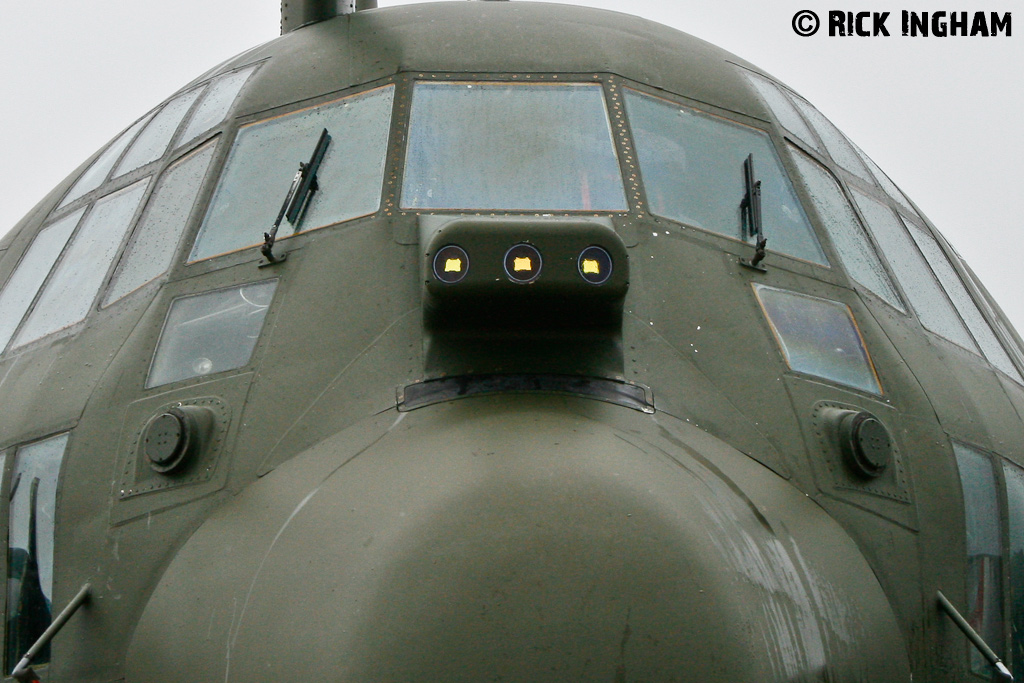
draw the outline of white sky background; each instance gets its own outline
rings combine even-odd
[[[902,38],[900,10],[1013,11],[1019,3],[1008,0],[961,0],[953,4],[892,0],[850,3],[809,0],[757,3],[746,0],[633,0],[625,4],[603,0],[582,0],[572,3],[626,12],[664,23],[718,45],[763,68],[807,98],[877,162],[937,226],[975,270],[1020,331],[1024,332],[1024,299],[1017,284],[1024,264],[1022,166],[1024,162],[1024,9],[1013,17],[1017,22],[1011,38]],[[59,0],[53,3],[0,0],[0,235],[7,231],[60,181],[123,128],[192,79],[227,58],[278,35],[280,12],[276,0],[177,0],[172,3],[132,0]],[[826,35],[829,9],[889,11],[889,38],[831,38]],[[825,25],[817,36],[801,39],[790,29],[793,15],[804,8],[818,12]],[[380,0],[381,7],[409,2]]]

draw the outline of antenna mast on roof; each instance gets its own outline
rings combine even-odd
[[[283,35],[303,26],[327,20],[335,17],[377,7],[377,0],[282,0],[281,7],[281,31]]]

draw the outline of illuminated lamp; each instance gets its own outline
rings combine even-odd
[[[467,275],[469,268],[469,258],[465,250],[455,245],[448,245],[438,250],[433,260],[433,272],[436,279],[447,284],[454,284],[463,280]]]
[[[535,281],[540,275],[543,265],[541,254],[536,248],[528,244],[522,243],[514,246],[507,251],[504,258],[504,266],[507,277],[513,282],[520,284],[526,284]]]
[[[602,285],[610,279],[613,267],[611,258],[606,250],[598,246],[589,246],[581,252],[578,261],[578,269],[581,276],[586,282],[596,285]]]

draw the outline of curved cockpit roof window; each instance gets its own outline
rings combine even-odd
[[[149,114],[134,124],[113,141],[91,166],[86,170],[67,194],[59,206],[58,210],[100,187],[106,180],[111,170],[120,158],[124,151],[150,119],[153,114]]]
[[[245,126],[239,132],[189,259],[193,262],[260,243],[275,221],[300,166],[310,160],[324,129],[328,132],[329,142],[316,174],[317,188],[294,224],[283,220],[278,238],[376,213],[381,201],[387,148],[391,124],[394,86],[387,86]]]
[[[81,321],[87,316],[128,231],[144,196],[150,179],[147,178],[97,201],[83,221],[60,262],[54,269],[32,310],[14,340],[14,346],[21,346]]]
[[[861,149],[851,142],[865,164],[870,170],[875,178],[888,196],[892,199],[910,215],[916,215],[915,211],[912,207],[909,201],[903,193],[872,159],[865,154]]]
[[[130,177],[115,183],[120,177],[164,157],[168,152],[196,139],[199,135],[212,129],[224,120],[250,76],[259,68],[258,64],[224,74],[179,95],[145,115],[115,139],[78,179],[57,207],[57,212],[111,181],[100,194],[105,194],[134,179]],[[184,126],[175,143],[175,134]]]
[[[818,135],[832,158],[840,167],[870,183],[871,176],[852,144],[839,129],[813,106],[801,98],[793,96],[792,100]]]
[[[741,240],[750,238],[740,208],[747,195],[744,164],[752,156],[756,181],[760,182],[764,233],[770,249],[825,266],[827,261],[766,133],[697,111],[663,99],[627,89],[625,99],[650,212],[656,215]]]
[[[172,100],[157,113],[139,135],[114,172],[115,178],[155,161],[163,156],[181,123],[206,87],[202,86],[187,92]]]
[[[781,125],[814,150],[822,154],[822,144],[832,158],[840,167],[867,182],[872,184],[872,173],[868,171],[865,160],[862,155],[843,133],[812,105],[802,98],[780,85],[758,74],[742,69],[743,74],[759,93]]]
[[[743,70],[743,74],[756,89],[782,126],[787,129],[815,151],[822,152],[819,142],[789,98],[775,83],[752,72]]]
[[[6,347],[44,282],[54,264],[62,252],[84,213],[83,208],[49,225],[38,233],[0,294],[0,352]]]
[[[414,87],[408,148],[401,199],[402,209],[588,212],[622,212],[628,209],[602,86],[597,84],[417,82]]]
[[[925,229],[910,222],[907,226],[912,237],[958,312],[986,358],[997,368],[1018,382],[1024,384],[1024,380],[983,315],[935,237]]]
[[[222,75],[213,80],[203,99],[198,104],[187,126],[178,140],[178,145],[190,142],[201,134],[218,125],[226,116],[250,76],[254,73],[258,66],[252,66]]]

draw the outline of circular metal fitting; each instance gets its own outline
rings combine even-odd
[[[180,407],[173,407],[155,416],[147,423],[142,436],[142,448],[152,469],[162,474],[169,474],[181,468],[199,452],[201,444],[203,415],[196,412],[204,409],[184,409]]]
[[[463,280],[469,272],[469,257],[465,250],[456,245],[447,245],[439,250],[435,255],[432,266],[433,272],[436,279],[447,284],[455,284]]]
[[[883,473],[893,458],[893,446],[891,437],[886,427],[870,413],[849,411],[843,416],[838,425],[838,437],[845,462],[855,473],[867,478],[876,478]]]
[[[525,284],[535,281],[540,275],[543,265],[541,254],[536,248],[529,244],[521,243],[510,248],[506,253],[504,259],[504,267],[507,277],[513,282],[520,284]]]

